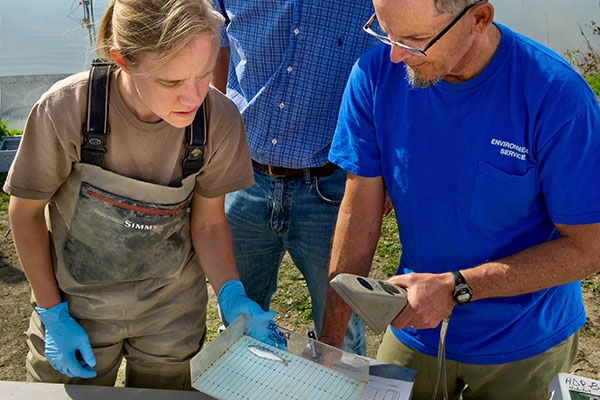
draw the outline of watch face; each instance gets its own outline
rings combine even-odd
[[[467,292],[461,292],[463,293],[458,293],[456,297],[457,302],[461,303],[465,303],[469,301],[471,297],[471,295]]]
[[[456,287],[454,294],[454,298],[455,302],[459,305],[464,305],[470,302],[472,296],[472,292],[470,288],[465,284],[461,284]]]

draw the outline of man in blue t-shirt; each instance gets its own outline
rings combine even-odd
[[[363,28],[385,43],[367,52],[355,65],[347,83],[329,159],[349,172],[333,245],[330,277],[343,272],[367,275],[379,234],[385,186],[394,206],[403,251],[398,272],[390,281],[408,290],[408,305],[386,332],[377,358],[419,370],[413,398],[431,398],[436,380],[441,321],[451,314],[445,339],[449,391],[466,399],[548,398],[547,385],[559,371],[568,371],[577,352],[578,331],[585,322],[579,279],[599,271],[600,257],[600,111],[597,100],[582,78],[558,54],[493,21],[494,7],[487,1],[461,0],[374,0],[376,14]],[[333,291],[329,292],[321,339],[333,343],[341,336],[350,311]]]

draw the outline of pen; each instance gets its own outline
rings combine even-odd
[[[315,359],[317,358],[317,353],[314,342],[312,342],[317,340],[317,339],[314,331],[310,328],[308,330],[308,338],[313,340],[309,340],[309,345],[311,353],[312,358]]]

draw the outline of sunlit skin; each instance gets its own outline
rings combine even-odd
[[[140,61],[133,66],[122,58],[118,49],[111,50],[111,54],[123,72],[118,76],[117,84],[120,94],[129,110],[142,122],[151,123],[157,123],[163,120],[175,127],[181,128],[191,124],[199,107],[207,94],[218,51],[215,41],[207,34],[201,34],[194,38],[167,63],[156,69],[158,54],[150,53],[142,57]]]
[[[489,62],[500,41],[500,32],[492,23],[494,12],[493,7],[488,3],[482,3],[472,9],[437,42],[427,51],[427,57],[420,57],[412,54],[400,47],[391,45],[390,60],[394,63],[404,62],[407,67],[413,71],[416,78],[423,81],[433,81],[439,78],[451,83],[460,83],[471,79],[481,72]],[[454,15],[437,13],[433,1],[413,0],[374,0],[374,5],[379,23],[392,40],[411,46],[421,48],[438,34],[452,19]]]

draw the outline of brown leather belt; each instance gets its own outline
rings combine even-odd
[[[297,169],[274,166],[262,164],[252,160],[253,166],[265,171],[272,177],[283,178],[283,177],[296,178],[305,177],[305,170],[307,171],[310,177],[325,177],[331,175],[335,170],[339,168],[338,166],[332,163],[328,163],[323,166],[303,169]]]

